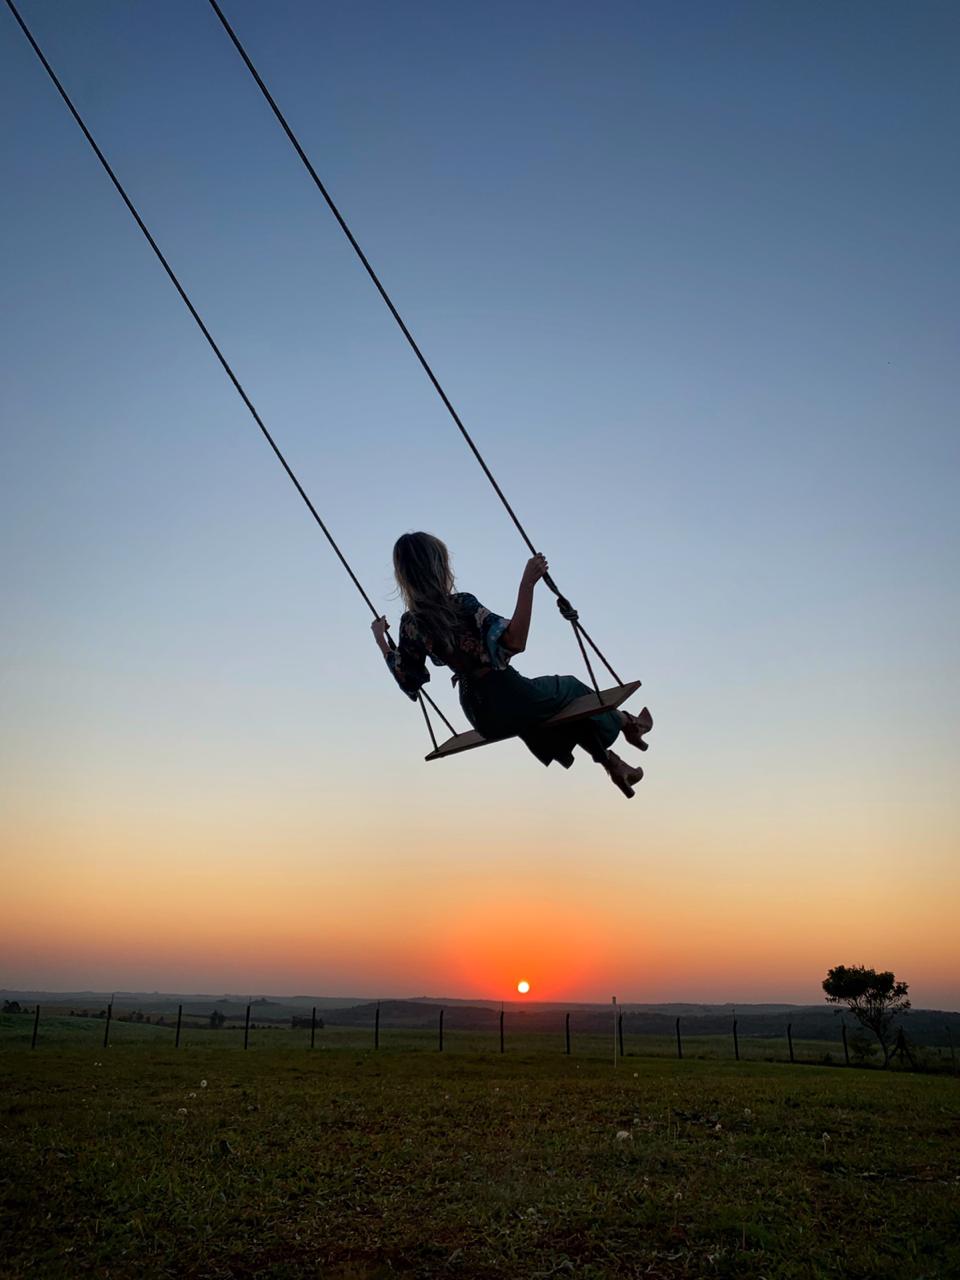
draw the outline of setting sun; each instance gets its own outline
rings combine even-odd
[[[530,988],[529,982],[525,980],[522,980],[517,983],[517,991],[521,994],[525,994],[529,992]]]

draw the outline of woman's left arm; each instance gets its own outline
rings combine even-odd
[[[374,638],[399,686],[412,700],[416,700],[421,687],[431,679],[425,663],[426,651],[417,638],[409,634],[410,628],[406,626],[406,617],[401,622],[399,643],[395,649],[391,644],[387,633],[389,624],[384,616],[375,620],[371,625]]]
[[[385,658],[393,651],[387,634],[389,627],[389,623],[385,615],[375,619],[371,626],[371,630],[373,634],[375,641],[383,654]]]

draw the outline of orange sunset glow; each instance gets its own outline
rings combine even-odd
[[[327,779],[321,791],[306,786],[306,775],[271,779],[270,791],[218,793],[168,771],[164,795],[132,802],[116,793],[113,768],[76,757],[59,774],[72,783],[42,806],[27,795],[5,815],[4,842],[22,852],[16,891],[7,901],[0,955],[7,984],[113,988],[315,991],[362,995],[451,994],[502,999],[527,981],[539,1000],[602,999],[612,989],[624,999],[815,999],[818,980],[839,955],[872,956],[876,918],[884,918],[883,963],[905,972],[930,1003],[949,1002],[960,953],[952,918],[960,880],[946,827],[926,826],[926,863],[916,861],[889,911],[890,884],[902,863],[901,836],[884,802],[857,811],[838,805],[809,812],[797,795],[791,823],[780,813],[738,812],[705,775],[698,783],[714,800],[707,813],[683,806],[681,779],[666,780],[647,799],[641,842],[632,810],[605,815],[603,863],[582,861],[596,834],[596,822],[549,818],[547,773],[532,775],[533,799],[503,807],[500,815],[525,853],[519,869],[512,844],[489,848],[482,833],[462,833],[454,856],[442,835],[443,813],[424,814],[415,799],[415,765],[400,766],[382,807],[363,806],[348,762],[328,756],[318,769]],[[508,760],[489,754],[486,767],[493,782],[509,796]],[[464,770],[456,791],[466,805],[472,783]]]

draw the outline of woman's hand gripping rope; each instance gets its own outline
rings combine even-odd
[[[537,553],[527,561],[522,577],[522,583],[532,586],[547,575],[549,571],[548,561],[543,553]]]
[[[389,627],[389,623],[385,615],[374,619],[371,624],[371,628],[375,641],[384,655],[391,653],[391,647],[390,640],[387,634]]]

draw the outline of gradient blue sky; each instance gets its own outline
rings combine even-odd
[[[612,936],[620,942],[567,983],[557,955],[534,992],[632,998],[814,998],[827,964],[865,962],[902,969],[922,1003],[960,1003],[958,751],[958,166],[960,10],[939,3],[342,5],[232,0],[226,10],[552,567],[624,677],[641,677],[658,725],[639,797],[627,806],[592,765],[545,772],[515,743],[426,767],[421,717],[391,685],[368,635],[368,617],[5,10],[0,15],[2,357],[0,823],[16,918],[0,957],[9,985],[196,986],[350,991],[499,990],[479,931],[463,972],[422,939],[446,937],[464,904],[511,903],[519,965],[545,954],[545,921],[579,919],[585,950]],[[451,544],[461,585],[507,612],[526,552],[205,3],[23,0],[22,12],[370,592],[395,617],[388,553],[398,531],[427,527]],[[573,641],[544,596],[522,671],[578,669]],[[202,903],[222,900],[243,926],[246,949],[205,942]],[[146,907],[184,921],[180,942],[139,929],[140,951],[123,931]],[[78,920],[69,953],[41,942],[46,907]],[[373,898],[396,908],[374,937],[363,918]],[[290,904],[302,942],[276,960]],[[315,937],[334,903],[336,944]],[[433,690],[451,710],[455,699],[440,673]]]

